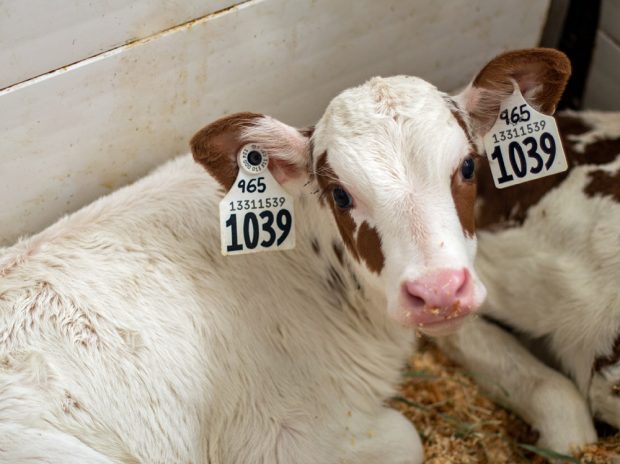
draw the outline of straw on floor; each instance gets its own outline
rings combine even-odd
[[[391,401],[391,405],[405,414],[416,425],[424,444],[427,464],[453,464],[485,463],[496,464],[547,463],[551,457],[566,462],[587,464],[620,463],[620,433],[605,431],[606,436],[597,443],[575,452],[575,456],[562,456],[545,449],[536,447],[537,433],[515,415],[492,401],[482,393],[468,373],[450,360],[429,341],[422,338],[418,352],[411,357],[408,368],[404,372],[404,380],[400,389],[400,394]]]

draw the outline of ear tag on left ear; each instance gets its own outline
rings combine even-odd
[[[287,250],[295,247],[295,238],[293,200],[273,177],[268,168],[269,160],[267,155],[258,145],[248,144],[241,149],[238,155],[239,172],[233,185],[220,203],[221,251],[223,255],[243,254],[275,250]]]
[[[498,119],[490,130],[484,137],[484,145],[496,188],[500,189],[566,171],[568,166],[555,119],[551,116],[538,112],[527,103],[515,84],[515,91],[501,103]]]

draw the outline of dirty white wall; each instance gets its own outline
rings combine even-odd
[[[584,107],[608,110],[620,111],[620,0],[602,0],[599,28],[597,34],[595,47],[584,98]]]
[[[88,2],[77,0],[1,0],[0,5],[0,235],[0,246],[11,243],[19,235],[36,232],[62,215],[137,178],[162,161],[187,151],[187,143],[192,134],[207,122],[226,113],[243,110],[268,113],[296,126],[315,122],[329,99],[345,87],[360,83],[372,75],[415,74],[431,80],[444,90],[461,87],[486,60],[502,50],[537,45],[545,18],[549,0],[455,0],[438,2],[430,0],[103,0]]]

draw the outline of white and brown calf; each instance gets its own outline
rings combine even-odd
[[[562,451],[597,440],[591,415],[620,428],[620,113],[566,112],[557,117],[570,168],[564,173],[502,190],[495,189],[487,167],[481,165],[477,211],[479,246],[476,267],[488,290],[488,297],[482,309],[487,318],[474,321],[457,334],[442,342],[443,347],[477,376],[479,383],[497,397],[515,409],[539,431],[541,444]]]
[[[436,334],[452,330],[480,305],[486,293],[473,267],[476,244],[473,232],[475,186],[473,156],[477,141],[467,137],[468,124],[482,125],[514,78],[544,107],[555,105],[568,67],[562,54],[544,49],[511,53],[491,63],[482,99],[477,88],[460,96],[470,103],[460,111],[456,102],[423,80],[411,77],[376,78],[333,99],[311,136],[263,115],[244,113],[218,120],[197,133],[191,144],[196,164],[189,155],[174,160],[140,181],[99,200],[0,253],[0,461],[16,463],[317,463],[420,463],[424,457],[415,427],[398,413],[385,407],[384,400],[392,395],[414,340],[412,325]],[[298,220],[296,250],[227,257],[220,255],[218,204],[235,179],[237,151],[249,142],[258,144],[269,154],[271,172],[295,199]]]

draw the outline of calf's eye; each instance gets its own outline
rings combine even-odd
[[[340,187],[335,187],[332,191],[332,195],[335,203],[339,208],[343,209],[347,209],[351,207],[353,203],[352,196],[351,198],[350,194]]]
[[[468,158],[463,161],[463,162],[461,166],[461,174],[464,180],[470,180],[474,178],[475,172],[475,163],[473,159],[472,158]]]

